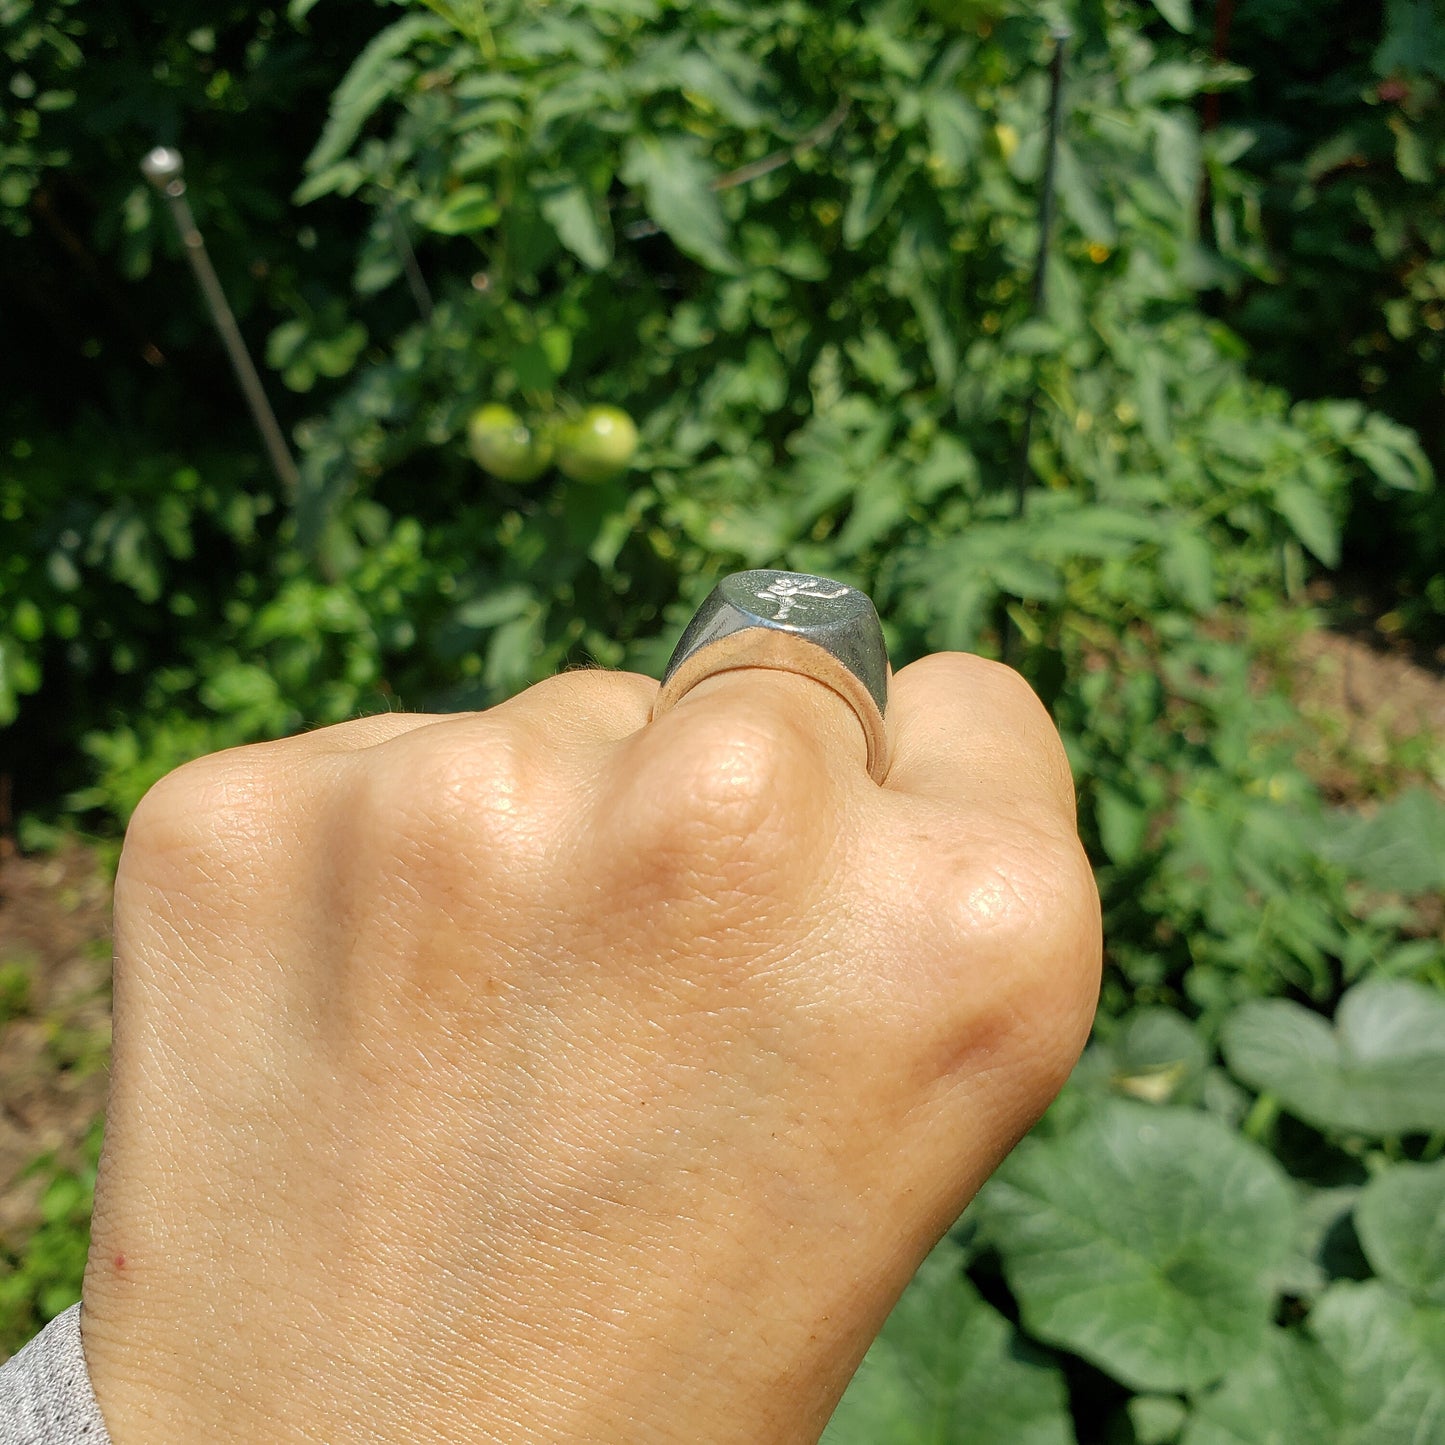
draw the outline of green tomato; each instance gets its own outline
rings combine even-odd
[[[545,436],[535,433],[511,407],[491,402],[477,410],[471,418],[468,427],[468,440],[471,454],[481,468],[497,479],[514,482],[529,482],[540,476],[551,465],[553,450],[551,443]]]
[[[586,409],[579,418],[560,427],[556,435],[557,464],[566,476],[578,482],[597,483],[611,479],[627,468],[637,450],[638,432],[632,418],[623,409],[606,405],[595,405]]]

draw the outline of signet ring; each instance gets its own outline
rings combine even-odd
[[[765,668],[798,674],[816,680],[842,697],[856,713],[866,738],[868,773],[881,783],[889,763],[884,721],[891,670],[879,617],[871,599],[858,589],[825,577],[763,568],[731,574],[720,581],[689,622],[665,670],[651,716],[656,719],[707,677],[742,668]]]

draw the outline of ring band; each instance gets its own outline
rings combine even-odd
[[[731,670],[758,667],[800,674],[825,685],[850,704],[864,730],[869,776],[881,783],[889,763],[884,721],[891,670],[878,613],[867,594],[834,580],[807,574],[764,569],[731,574],[718,584],[690,621],[666,668],[652,714],[655,720],[706,678]]]

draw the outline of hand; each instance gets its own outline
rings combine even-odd
[[[199,1441],[791,1442],[816,1440],[863,1352],[920,1260],[1057,1090],[1081,1050],[1096,1000],[1100,947],[1097,894],[1077,839],[1068,764],[1044,709],[1014,672],[966,655],[933,655],[896,675],[888,718],[894,761],[884,787],[865,776],[862,729],[842,701],[814,681],[753,669],[714,677],[649,725],[655,682],[592,670],[561,675],[486,713],[451,717],[383,716],[205,758],[163,779],[135,813],[116,882],[114,1072],[81,1317],[92,1381],[116,1445]]]

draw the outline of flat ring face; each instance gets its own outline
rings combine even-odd
[[[665,671],[653,716],[659,716],[707,676],[742,667],[765,667],[807,675],[843,696],[858,716],[867,740],[869,773],[879,781],[888,768],[883,720],[891,671],[876,609],[867,594],[837,581],[807,574],[764,569],[731,574],[720,582],[689,623]]]

